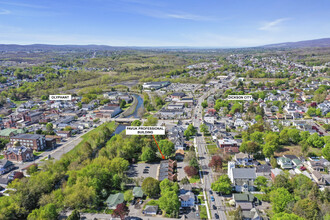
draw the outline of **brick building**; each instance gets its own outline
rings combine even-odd
[[[45,149],[46,145],[45,137],[44,135],[30,134],[21,134],[14,136],[10,137],[10,143],[13,144],[15,143],[13,142],[19,141],[21,145],[26,147],[30,147],[34,150],[38,150],[37,151]]]

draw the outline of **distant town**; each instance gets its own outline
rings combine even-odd
[[[303,52],[299,49],[264,49],[211,51],[207,50],[170,50],[166,51],[146,50],[91,51],[82,49],[76,52],[39,51],[1,51],[0,62],[0,116],[0,219],[229,219],[259,220],[264,219],[329,219],[330,153],[330,68],[329,55],[330,51],[313,49]],[[165,135],[155,135],[155,140],[149,135],[126,135],[125,126],[164,126],[166,131]],[[49,100],[50,95],[70,95],[71,100]],[[251,100],[230,100],[229,95],[251,96]],[[57,54],[51,60],[48,54]]]

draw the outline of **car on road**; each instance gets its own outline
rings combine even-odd
[[[212,190],[209,190],[209,192],[212,196],[213,193]]]
[[[214,196],[211,196],[211,201],[215,201],[215,200]]]
[[[214,205],[213,204],[213,209],[216,210],[218,208]]]
[[[219,216],[216,212],[215,215],[215,219],[219,219]]]

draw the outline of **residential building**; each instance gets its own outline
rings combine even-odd
[[[118,193],[116,194],[112,194],[107,198],[106,203],[108,208],[111,209],[116,209],[116,207],[119,203],[120,204],[124,202],[124,194],[122,193]]]
[[[215,115],[206,114],[204,117],[204,121],[210,124],[214,124],[217,118]]]
[[[240,206],[243,211],[247,211],[251,210],[254,206],[259,204],[260,202],[253,194],[249,193],[234,193],[233,195],[233,199],[235,202],[236,208],[238,208]]]
[[[235,188],[235,191],[240,192],[244,192],[253,191],[254,189],[254,181],[256,178],[256,169],[254,168],[235,168],[235,162],[229,162],[228,165],[228,177],[230,178],[234,188]]]
[[[181,203],[181,207],[193,207],[195,204],[195,196],[193,192],[189,191],[189,192],[184,193],[186,194],[181,194],[179,197]]]
[[[141,187],[134,187],[132,192],[135,199],[136,198],[143,198],[144,194]]]
[[[10,139],[10,143],[13,144],[18,141],[23,146],[33,148],[31,149],[36,150],[38,151],[43,150],[46,146],[45,137],[44,135],[32,134],[18,134],[20,135],[12,136]]]
[[[9,141],[10,137],[11,137],[15,135],[24,133],[24,130],[23,129],[19,129],[5,128],[7,129],[0,130],[0,138],[8,139]]]
[[[156,215],[158,211],[158,206],[155,206],[147,205],[142,212],[144,215]]]
[[[235,154],[234,158],[233,158],[237,165],[249,166],[252,165],[253,157],[253,156],[246,153],[245,153],[239,152],[241,153]]]
[[[291,159],[284,157],[279,157],[278,159],[277,157],[277,162],[281,167],[283,169],[291,169],[293,168],[292,164]]]
[[[5,159],[12,161],[21,162],[29,161],[33,160],[34,156],[33,155],[33,150],[29,147],[21,146],[19,142],[17,140],[12,146],[3,151],[3,156],[4,154]]]
[[[239,150],[237,141],[233,139],[229,139],[226,138],[218,140],[218,144],[219,148],[223,149],[225,153],[239,153]]]
[[[271,169],[271,177],[273,181],[274,181],[277,175],[284,174],[284,173],[281,169],[277,168],[273,169]]]
[[[14,164],[10,161],[6,159],[1,159],[0,162],[0,175],[2,175],[12,170],[13,168],[14,170]]]

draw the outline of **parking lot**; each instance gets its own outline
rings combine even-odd
[[[141,177],[145,178],[150,177],[157,178],[157,172],[159,165],[159,163],[141,163],[137,164],[132,164],[127,172],[127,176],[130,177],[134,178],[135,177]]]

